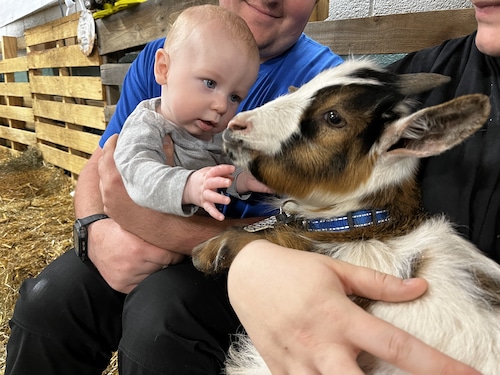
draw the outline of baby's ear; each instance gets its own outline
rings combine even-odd
[[[168,52],[165,49],[161,48],[157,50],[155,56],[155,60],[154,69],[155,79],[159,85],[164,85],[167,83],[167,79],[170,61]]]

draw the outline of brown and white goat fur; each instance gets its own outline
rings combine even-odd
[[[198,246],[193,253],[193,262],[198,269],[208,273],[225,271],[243,245],[258,238],[296,249],[316,252],[403,278],[422,277],[428,281],[430,287],[424,296],[412,302],[392,303],[364,300],[362,306],[371,313],[409,332],[434,347],[488,375],[500,375],[500,266],[485,256],[458,234],[444,216],[429,216],[422,211],[418,186],[415,175],[420,158],[438,154],[454,146],[479,129],[489,116],[489,98],[479,94],[463,96],[440,105],[412,113],[409,95],[425,91],[443,83],[445,77],[430,74],[412,75],[395,75],[367,61],[351,61],[322,73],[299,89],[251,111],[241,113],[232,120],[223,136],[227,152],[236,164],[248,168],[254,176],[285,197],[278,203],[287,214],[285,220],[266,230],[252,233],[239,228],[233,228]],[[310,219],[330,219],[365,209],[387,210],[389,220],[344,231],[309,231],[303,223]],[[229,362],[226,372],[230,374],[270,374],[249,340]],[[359,366],[368,374],[401,374],[400,370],[363,352],[358,359]]]

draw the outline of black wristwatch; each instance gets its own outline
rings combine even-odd
[[[100,220],[108,218],[108,216],[104,214],[96,214],[80,219],[76,219],[74,226],[73,232],[74,242],[74,248],[77,255],[82,261],[86,261],[88,258],[88,231],[87,229],[90,224]]]

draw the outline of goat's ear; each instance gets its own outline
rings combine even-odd
[[[444,84],[450,81],[450,77],[438,74],[432,73],[417,73],[413,74],[403,74],[399,76],[399,84],[400,92],[404,95],[411,95],[421,93],[427,91]]]
[[[489,117],[490,109],[490,102],[488,96],[480,94],[473,94],[460,97],[439,105],[423,109],[413,114],[399,120],[388,126],[382,135],[379,146],[379,150],[386,155],[424,157],[436,155],[449,149],[458,144],[471,135],[481,127]]]
[[[288,91],[288,93],[292,93],[298,90],[298,87],[293,86],[289,86]]]

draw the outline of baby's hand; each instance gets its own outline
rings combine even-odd
[[[243,171],[237,176],[236,183],[236,188],[239,194],[250,192],[254,192],[267,193],[271,194],[275,192],[264,184],[256,179],[251,173],[247,171]]]
[[[224,189],[229,187],[232,183],[232,178],[231,174],[235,171],[235,167],[231,165],[222,164],[212,167],[206,167],[192,173],[188,179],[184,191],[182,204],[193,204],[203,208],[210,216],[220,221],[224,220],[224,215],[216,208],[215,204],[219,204],[226,205],[230,203],[230,198],[217,192],[218,189]]]

